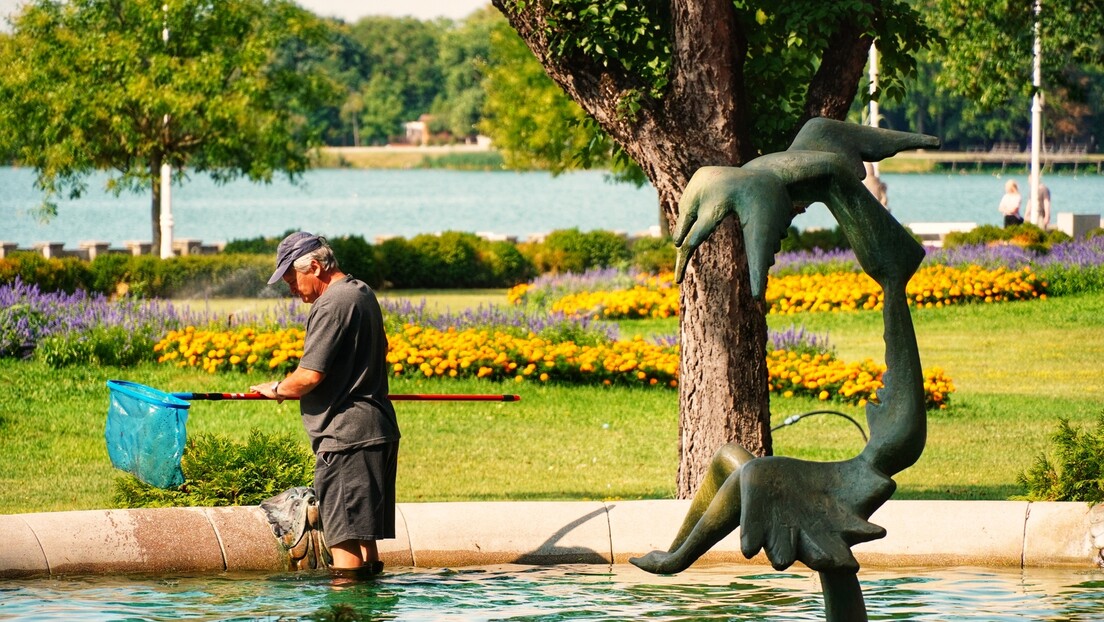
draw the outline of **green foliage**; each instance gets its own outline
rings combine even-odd
[[[503,155],[497,151],[487,151],[483,152],[454,153],[432,156],[425,156],[418,168],[433,169],[465,170],[498,171],[505,167]]]
[[[163,260],[153,256],[137,256],[130,259],[117,289],[133,295],[152,298],[225,297],[262,296],[273,267],[273,258],[253,255],[219,255],[194,255]]]
[[[54,196],[79,196],[86,190],[85,177],[94,170],[113,170],[106,187],[112,192],[157,190],[161,163],[170,163],[175,171],[206,172],[220,182],[242,176],[267,182],[279,170],[294,178],[309,166],[307,149],[319,141],[320,128],[308,124],[306,112],[334,97],[333,85],[317,64],[319,51],[330,32],[313,16],[288,0],[227,0],[213,3],[200,0],[121,0],[109,3],[92,0],[31,0],[12,18],[12,32],[0,41],[0,152],[10,152],[37,172],[36,186],[46,191],[48,212]],[[158,202],[152,215],[156,241]],[[171,33],[168,42],[162,41],[162,28]]]
[[[627,262],[631,256],[626,238],[610,232],[598,230],[582,233],[576,228],[564,230],[556,230],[547,235],[542,243],[522,245],[522,252],[528,257],[539,273],[564,273],[568,272],[579,273],[591,268],[602,268],[618,266]]]
[[[42,339],[37,345],[34,356],[53,368],[90,364],[100,366],[131,367],[145,361],[153,361],[156,357],[153,348],[156,339],[153,335],[134,331],[122,326],[98,326],[91,329],[75,332],[55,334]]]
[[[506,242],[491,242],[469,233],[446,232],[440,235],[422,234],[410,239],[394,238],[384,241],[379,247],[381,259],[384,266],[384,278],[387,286],[399,289],[508,287],[527,280],[535,275],[532,265],[513,244]]]
[[[640,237],[630,243],[631,265],[638,270],[649,273],[658,273],[664,271],[673,271],[675,260],[675,248],[672,240],[669,236],[660,238],[654,237]]]
[[[47,259],[37,252],[17,252],[0,259],[0,284],[13,283],[17,277],[24,282],[36,284],[44,291],[61,291],[72,293],[78,289],[89,289],[88,285],[95,282],[94,271],[90,269],[88,263],[72,257]],[[107,290],[97,288],[91,291],[107,292]]]
[[[1047,285],[1047,291],[1049,296],[1068,296],[1085,293],[1095,293],[1104,292],[1104,266],[1078,266],[1055,263],[1044,267],[1038,270],[1038,275]]]
[[[667,86],[671,55],[671,21],[669,4],[653,0],[638,2],[579,0],[552,0],[549,4],[549,16],[547,20],[550,50],[558,58],[587,57],[606,67],[616,65],[636,76],[645,87],[644,96],[659,98]],[[631,117],[633,112],[628,104],[624,116]]]
[[[129,475],[117,477],[115,487],[114,504],[121,508],[186,506],[191,507],[209,507],[257,504],[292,487],[310,486],[313,480],[313,455],[292,435],[270,435],[253,428],[244,444],[215,434],[200,434],[189,440],[181,461],[185,482],[176,490],[163,490],[148,485]]]
[[[440,24],[407,17],[396,18],[371,15],[358,21],[349,28],[351,38],[360,46],[362,53],[359,70],[366,79],[359,89],[364,101],[362,140],[371,143],[384,143],[390,137],[402,134],[402,122],[413,120],[429,112],[440,91],[442,79],[441,69],[438,63],[439,49],[443,32]]]
[[[648,181],[643,172],[575,102],[550,78],[525,44],[504,20],[499,19],[490,30],[490,56],[484,72],[485,79],[483,85],[487,93],[483,108],[483,119],[478,125],[480,131],[491,137],[497,149],[503,154],[505,167],[518,170],[546,169],[557,175],[567,170],[608,168],[614,178],[642,185]]]
[[[781,251],[785,252],[798,251],[806,251],[815,249],[826,250],[845,249],[850,248],[850,244],[839,227],[828,229],[811,229],[802,231],[792,226],[788,230],[787,236],[781,241]]]
[[[1055,243],[1066,241],[1072,239],[1066,233],[1056,230],[1046,231],[1030,223],[1025,223],[1018,225],[1004,227],[993,225],[981,225],[969,231],[961,232],[951,232],[944,239],[944,245],[948,248],[971,245],[984,245],[996,242],[1013,242],[1033,250],[1045,250]]]
[[[1018,482],[1028,491],[1023,498],[1033,501],[1077,501],[1095,503],[1104,502],[1104,412],[1101,412],[1096,422],[1096,428],[1082,431],[1073,427],[1067,418],[1059,419],[1057,430],[1052,434],[1050,451],[1040,453],[1033,464],[1018,477]]]
[[[351,275],[363,281],[373,288],[379,288],[383,282],[383,276],[382,267],[375,248],[360,236],[344,236],[336,238],[327,238],[336,259],[343,272]]]
[[[476,11],[455,28],[445,30],[440,41],[438,63],[442,76],[443,87],[433,105],[433,113],[441,122],[443,128],[457,137],[470,137],[476,135],[486,94],[482,84],[490,56],[491,29],[503,21],[502,15],[490,5]]]

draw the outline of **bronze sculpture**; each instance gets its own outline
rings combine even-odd
[[[906,149],[938,147],[938,138],[817,118],[807,122],[786,151],[764,155],[740,167],[704,167],[696,172],[682,194],[674,237],[677,248],[676,279],[681,282],[691,256],[723,219],[735,212],[744,235],[753,297],[762,298],[769,268],[792,219],[795,206],[823,201],[840,225],[864,271],[883,287],[887,370],[878,403],[866,406],[870,440],[858,456],[842,462],[815,462],[772,456],[756,458],[734,443],[720,448],[670,549],[630,560],[637,566],[653,573],[674,573],[684,569],[739,526],[742,553],[750,558],[763,549],[775,570],[784,570],[798,560],[820,574],[827,620],[867,620],[857,573],[859,566],[849,547],[884,536],[886,530],[866,520],[890,497],[897,486],[890,477],[917,462],[925,444],[926,426],[922,367],[904,288],[924,257],[923,247],[893,218],[862,183],[865,162],[881,160]]]

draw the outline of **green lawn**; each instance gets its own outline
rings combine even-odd
[[[392,392],[515,392],[524,396],[520,403],[398,403],[403,437],[400,464],[399,501],[662,498],[673,496],[677,457],[677,394],[670,390],[540,386],[422,379],[394,381]],[[1085,426],[1104,408],[1104,295],[920,311],[914,313],[924,367],[944,367],[957,385],[950,410],[930,414],[928,444],[920,463],[898,475],[898,498],[1000,499],[1020,492],[1015,478],[1043,449],[1058,417],[1067,417]],[[0,462],[0,513],[109,508],[115,471],[109,465],[102,435],[107,406],[106,379],[119,377],[172,391],[236,391],[269,377],[265,374],[216,376],[153,365],[124,369],[86,367],[52,370],[39,363],[0,360],[0,442],[6,458]],[[294,403],[195,402],[189,418],[189,433],[214,432],[244,438],[251,428],[303,435]],[[774,433],[776,453],[816,459],[841,459],[852,455],[863,446],[858,431],[841,417],[811,417]],[[769,318],[773,328],[784,328],[796,320],[815,332],[828,332],[842,359],[882,358],[880,313],[864,312]],[[774,420],[823,406],[815,401],[775,398]],[[673,332],[674,321],[624,322],[622,334]],[[450,306],[488,299],[484,295],[424,293],[427,304]],[[861,409],[844,407],[843,411],[863,422]]]

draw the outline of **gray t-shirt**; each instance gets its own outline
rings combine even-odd
[[[400,434],[393,406],[388,397],[388,381],[386,355],[388,346],[380,307],[373,291],[364,283],[349,276],[331,283],[313,304],[307,319],[304,353],[299,366],[325,374],[323,381],[300,400],[302,419],[314,451],[340,451],[398,441]]]

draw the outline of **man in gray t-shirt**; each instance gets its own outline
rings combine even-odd
[[[372,290],[366,284],[342,272],[323,238],[299,231],[282,240],[277,251],[277,267],[268,283],[285,280],[293,293],[312,306],[307,320],[304,353],[297,368],[281,381],[253,386],[254,390],[274,399],[299,398],[302,419],[316,456],[314,488],[319,501],[322,526],[333,557],[333,569],[336,575],[358,577],[377,573],[382,569],[375,540],[395,538],[395,485],[400,434],[394,410],[388,397],[387,344],[380,307]]]

